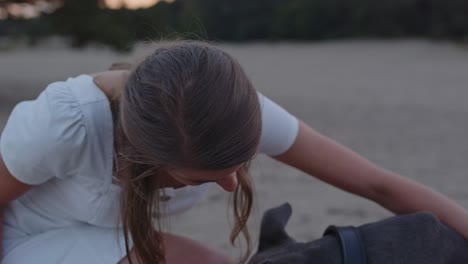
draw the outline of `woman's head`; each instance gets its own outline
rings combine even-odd
[[[196,185],[206,182],[215,182],[228,191],[236,190],[234,198],[236,223],[231,240],[241,232],[247,236],[245,225],[251,207],[252,193],[247,175],[247,165],[256,153],[260,138],[261,128],[261,112],[256,92],[240,65],[229,55],[221,50],[207,44],[196,42],[178,42],[158,49],[133,70],[119,99],[116,135],[120,158],[127,172],[124,177],[125,187],[122,203],[124,228],[126,224],[132,234],[137,252],[144,258],[150,258],[148,251],[156,249],[140,245],[134,240],[147,240],[149,236],[157,236],[134,226],[138,220],[133,214],[153,216],[153,199],[158,199],[156,193],[157,188],[167,186],[179,187],[185,185]],[[162,241],[154,241],[160,246]],[[134,204],[140,203],[139,207]]]
[[[256,92],[240,65],[228,54],[217,48],[197,42],[181,42],[159,49],[147,58],[131,73],[120,100],[120,120],[124,135],[135,151],[133,159],[138,162],[167,169],[189,168],[194,169],[222,170],[239,165],[248,161],[255,155],[260,137],[261,123],[260,108]]]

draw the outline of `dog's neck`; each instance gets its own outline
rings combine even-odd
[[[333,236],[325,236],[317,240],[307,243],[306,242],[307,248],[306,252],[308,261],[307,263],[317,263],[338,264],[342,264],[343,260],[341,248],[341,244],[337,238]]]
[[[250,260],[249,264],[276,263],[306,263],[329,264],[343,264],[343,260],[340,242],[333,236],[325,236],[320,239],[305,243],[299,243],[292,240],[289,242],[283,244],[277,248],[272,248],[269,250],[264,252],[260,252]]]

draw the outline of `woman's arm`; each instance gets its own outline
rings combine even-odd
[[[301,170],[339,188],[367,198],[376,202],[395,213],[406,213],[418,211],[429,211],[435,213],[442,221],[456,230],[468,240],[468,211],[460,205],[427,187],[396,174],[378,167],[349,149],[321,135],[308,126],[304,122],[300,122],[299,133],[294,143],[289,150],[282,154],[274,157],[278,160]]]
[[[3,247],[2,242],[3,234],[2,229],[3,231],[3,210],[4,206],[2,205],[0,205],[0,261],[2,258],[2,252]]]
[[[3,234],[2,230],[3,224],[3,210],[5,205],[9,202],[15,199],[29,190],[33,186],[22,183],[15,178],[11,174],[6,167],[3,161],[1,154],[0,155],[0,261],[2,254],[2,242]]]

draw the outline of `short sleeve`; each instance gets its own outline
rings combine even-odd
[[[287,151],[293,144],[297,136],[299,128],[299,123],[298,119],[283,108],[262,94],[258,93],[262,114],[262,131],[260,143],[260,152],[272,156],[279,155]]]
[[[0,152],[6,166],[13,176],[23,183],[34,185],[43,183],[55,177],[62,178],[75,174],[79,168],[81,154],[83,150],[86,137],[86,131],[80,105],[64,82],[51,83],[35,100],[21,102],[14,108],[1,135],[0,142]]]

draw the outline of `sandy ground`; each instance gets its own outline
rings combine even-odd
[[[435,43],[417,40],[398,41],[353,41],[311,44],[259,44],[221,45],[240,61],[258,89],[319,131],[356,151],[381,166],[423,183],[443,193],[468,209],[468,144],[466,137],[468,130],[467,116],[468,112],[468,49],[451,43]],[[329,224],[352,225],[373,221],[390,215],[389,212],[366,200],[341,191],[267,157],[260,155],[253,166],[252,175],[256,185],[257,197],[254,216],[251,222],[251,229],[256,240],[261,213],[267,208],[289,201],[293,207],[293,215],[287,230],[297,239],[306,240],[318,237]],[[92,48],[81,50],[71,50],[59,45],[48,45],[32,49],[19,49],[0,52],[0,130],[2,129],[12,108],[18,101],[33,98],[51,81],[60,80],[70,76],[102,70],[115,60],[133,60],[150,52],[154,47],[142,46],[133,54],[120,55],[104,49]],[[238,252],[228,244],[227,196],[218,188],[213,188],[204,201],[189,212],[173,218],[170,226],[172,231],[189,236],[220,248],[233,255]]]

